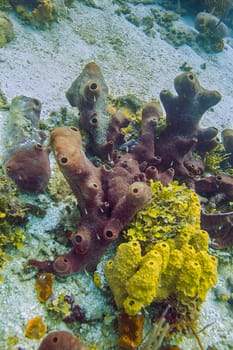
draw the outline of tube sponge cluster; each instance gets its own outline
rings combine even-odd
[[[162,302],[171,296],[179,301],[180,305],[195,302],[198,308],[205,299],[208,291],[217,281],[217,259],[213,256],[209,255],[206,250],[208,245],[208,233],[199,229],[193,237],[189,231],[190,226],[188,224],[187,229],[187,233],[184,231],[175,238],[168,239],[166,242],[161,242],[154,244],[146,254],[142,255],[141,247],[139,241],[132,241],[119,245],[116,255],[113,260],[109,260],[106,265],[105,271],[108,282],[113,293],[117,307],[132,316],[138,314],[142,308],[150,305],[153,301],[158,302]],[[197,235],[197,241],[194,239]]]
[[[151,180],[152,196],[152,200],[149,205],[145,207],[145,209],[139,211],[124,232],[124,238],[131,240],[138,240],[148,242],[154,242],[163,241],[180,233],[183,227],[189,223],[193,230],[200,227],[200,215],[201,209],[198,197],[196,193],[189,189],[184,184],[180,185],[175,181],[167,186],[163,186],[160,182]]]
[[[205,299],[208,291],[217,281],[217,259],[213,256],[209,255],[207,251],[209,242],[209,234],[200,228],[200,218],[201,208],[198,197],[192,190],[175,182],[165,187],[159,182],[151,182],[152,194],[152,202],[144,209],[139,211],[124,235],[131,241],[119,245],[114,259],[107,262],[105,271],[108,282],[113,293],[117,307],[129,315],[136,315],[145,307],[150,305],[153,301],[158,302],[164,302],[170,297],[175,298],[179,305],[195,304],[197,310]]]

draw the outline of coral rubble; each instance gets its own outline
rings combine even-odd
[[[11,179],[24,191],[35,193],[40,192],[46,189],[50,176],[49,149],[45,148],[42,146],[45,136],[39,129],[39,123],[41,107],[40,101],[34,98],[23,96],[15,96],[11,102],[8,119],[7,128],[5,139],[5,146],[6,150],[3,156],[3,161],[6,172]]]

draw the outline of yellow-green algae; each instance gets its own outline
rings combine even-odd
[[[233,175],[233,170],[229,162],[228,161],[229,154],[227,154],[222,143],[219,143],[214,149],[209,152],[206,153],[205,161],[205,165],[206,171],[211,172],[215,174],[226,173],[230,175]]]
[[[66,317],[70,315],[71,311],[71,304],[66,301],[66,294],[67,293],[63,292],[62,293],[53,299],[48,301],[47,308],[50,313],[52,313],[55,319],[62,320]]]
[[[73,0],[63,0],[65,1],[57,0],[36,0],[31,4],[21,0],[17,0],[11,1],[4,0],[0,5],[0,9],[5,10],[14,9],[21,19],[25,22],[37,27],[42,26],[56,20],[62,14],[66,14],[67,8],[72,5]]]
[[[14,32],[13,25],[8,16],[8,15],[2,12],[0,12],[0,47],[2,47],[4,46],[10,41],[14,38]]]
[[[189,224],[195,229],[195,228],[199,229],[200,225],[200,212],[201,208],[197,194],[183,184],[181,185],[175,181],[166,187],[162,185],[159,181],[155,182],[151,180],[152,196],[152,202],[144,209],[139,211],[131,222],[126,230],[124,230],[124,237],[128,239],[133,239],[142,241],[153,242],[163,241],[170,237],[173,237],[180,233],[184,227]]]
[[[10,259],[10,257],[7,253],[7,249],[14,247],[18,249],[22,247],[25,235],[22,225],[26,223],[27,217],[27,210],[26,203],[22,199],[18,198],[17,194],[17,190],[15,186],[3,173],[0,168],[0,268],[5,265],[6,261]],[[2,279],[0,275],[0,280]]]

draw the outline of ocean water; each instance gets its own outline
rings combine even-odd
[[[169,90],[175,97],[179,91],[173,80],[179,75],[186,73],[189,78],[196,76],[201,86],[210,91],[218,91],[221,95],[221,100],[204,111],[200,124],[201,128],[218,128],[217,137],[222,145],[221,132],[226,129],[233,129],[233,73],[232,10],[230,1],[123,1],[111,0],[75,1],[71,2],[51,1],[54,20],[39,22],[35,14],[39,5],[35,2],[22,1],[23,9],[28,16],[28,20],[16,13],[15,1],[0,3],[0,8],[13,24],[14,38],[0,48],[1,90],[7,101],[0,101],[0,157],[3,161],[8,144],[10,106],[14,97],[22,95],[37,99],[41,102],[40,125],[45,135],[44,146],[49,147],[49,135],[56,126],[78,126],[79,112],[75,106],[71,106],[66,96],[66,92],[88,63],[94,61],[101,70],[110,98],[107,102],[112,105],[117,101],[124,113],[135,120],[130,128],[125,130],[126,147],[139,141],[140,111],[145,104],[153,100],[160,100],[160,91]],[[114,297],[104,272],[107,260],[114,259],[118,246],[127,240],[120,233],[120,238],[112,243],[104,253],[94,273],[85,269],[68,277],[58,276],[54,277],[52,294],[46,302],[39,302],[35,284],[38,268],[26,265],[29,259],[48,260],[53,261],[57,255],[64,254],[71,250],[71,233],[76,231],[81,216],[76,211],[77,202],[58,169],[53,152],[49,154],[52,176],[47,189],[37,195],[19,191],[11,194],[26,203],[28,220],[21,223],[20,231],[25,237],[21,249],[13,247],[10,237],[17,226],[15,219],[5,228],[4,195],[0,199],[0,247],[5,251],[4,264],[0,272],[3,280],[0,284],[0,350],[37,350],[43,338],[52,331],[66,330],[78,337],[91,349],[120,349],[118,318],[123,308],[115,306]],[[218,279],[216,284],[210,289],[197,317],[190,305],[193,315],[178,324],[187,325],[184,330],[167,328],[168,315],[163,313],[169,300],[141,306],[140,314],[146,316],[140,342],[134,347],[140,350],[153,349],[167,349],[173,345],[180,349],[210,349],[224,350],[233,349],[233,337],[231,332],[233,325],[232,293],[233,289],[232,238],[232,222],[228,220],[228,241],[223,249],[212,249],[217,237],[211,238],[208,253],[218,258]],[[215,213],[223,211],[232,212],[231,179],[229,188],[199,197],[203,207]],[[223,172],[232,176],[232,167],[227,160],[231,152],[222,148],[217,154],[217,168],[210,169],[202,176],[217,175]],[[26,331],[28,321],[39,316],[48,329],[36,339],[29,337]],[[86,314],[70,324],[63,320],[71,314],[71,303],[64,301],[64,296],[69,296]],[[101,157],[93,157],[98,145],[92,128],[91,141],[84,132],[85,139],[92,147],[85,149],[91,162],[98,166],[102,163]],[[166,316],[164,339],[154,336],[153,347],[149,347],[148,339],[161,320],[161,316]],[[196,15],[204,10],[204,33],[195,24]],[[18,212],[14,201],[11,207],[6,210],[20,221],[23,212]],[[103,101],[97,103],[98,112],[110,113]],[[1,188],[4,193],[5,169],[1,169]],[[173,109],[168,111],[162,103],[163,116],[173,114]],[[88,220],[95,226],[95,219],[90,214]],[[107,156],[106,163],[112,167],[112,161]],[[16,131],[15,136],[11,134],[12,140],[19,140]],[[181,89],[185,99],[189,92]],[[9,242],[4,242],[3,235],[8,236]],[[15,148],[23,146],[17,141]],[[105,214],[107,218],[111,213],[106,210]],[[97,82],[103,88],[103,80]],[[141,243],[145,255],[145,243]],[[174,303],[178,307],[179,297]],[[119,282],[120,290],[124,283]],[[134,337],[134,330],[129,334]],[[195,110],[196,105],[191,98]],[[196,323],[190,321],[196,318]],[[93,78],[86,80],[93,82]]]

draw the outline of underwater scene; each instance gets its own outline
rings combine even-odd
[[[233,350],[233,52],[233,0],[0,0],[0,328],[0,350]]]

